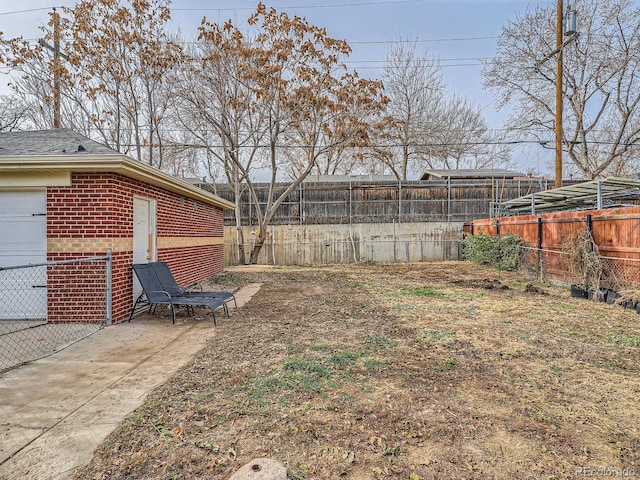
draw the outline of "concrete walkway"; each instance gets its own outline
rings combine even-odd
[[[12,370],[0,376],[0,480],[24,479],[41,480],[69,478],[73,471],[91,460],[94,450],[119,424],[132,411],[143,404],[149,392],[166,381],[183,366],[217,334],[209,315],[203,320],[180,323],[179,318],[173,326],[170,319],[143,315],[130,322],[107,327],[87,338],[53,355]],[[239,309],[260,289],[260,284],[250,284],[236,293]],[[219,316],[218,323],[233,321],[233,307],[230,320]]]

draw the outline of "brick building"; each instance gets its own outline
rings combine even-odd
[[[140,288],[134,280],[130,264],[156,260],[168,262],[179,282],[199,281],[223,271],[223,209],[234,208],[232,203],[104,146],[69,129],[0,133],[0,266],[22,265],[104,255],[109,249],[112,253],[112,318],[114,323],[127,319]],[[64,285],[74,283],[71,274],[47,275],[46,315],[49,321],[65,321],[58,312],[64,299]],[[75,305],[74,310],[83,311],[83,305]]]

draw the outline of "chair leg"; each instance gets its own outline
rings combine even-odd
[[[174,307],[172,303],[169,304],[170,307],[172,320],[172,324],[175,325],[175,311]]]
[[[140,294],[138,298],[136,300],[132,309],[128,322],[130,322],[132,319],[136,310],[136,308],[144,296],[144,292],[143,294]]]
[[[135,302],[130,315],[128,319],[128,322],[131,322],[132,319],[136,310],[137,303],[138,303],[136,299],[136,302]]]

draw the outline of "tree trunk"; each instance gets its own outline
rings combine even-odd
[[[263,245],[262,239],[258,239],[258,243],[255,244],[252,251],[251,252],[249,264],[257,264],[258,262],[258,256],[261,249]]]
[[[238,253],[238,265],[246,265],[246,255],[245,250],[243,230],[241,226],[236,227],[237,232],[238,248],[237,255]]]

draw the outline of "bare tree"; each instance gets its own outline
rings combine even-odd
[[[128,7],[116,0],[84,0],[71,9],[64,9],[71,18],[63,22],[62,31],[67,32],[71,39],[68,48],[70,63],[78,69],[76,76],[77,85],[95,103],[94,114],[98,114],[103,125],[100,129],[106,142],[118,149],[159,168],[163,166],[163,139],[160,133],[160,125],[167,107],[167,101],[159,95],[170,91],[163,88],[163,79],[181,61],[181,47],[167,37],[165,29],[170,17],[169,0],[130,1]]]
[[[469,100],[457,95],[449,95],[443,82],[438,61],[426,55],[418,58],[415,51],[416,42],[399,41],[389,49],[383,77],[386,95],[390,98],[384,117],[373,131],[376,136],[375,147],[368,152],[368,157],[386,166],[400,180],[406,180],[409,172],[418,173],[425,169],[443,169],[478,168],[500,162],[511,159],[507,146],[500,143],[491,132],[479,108],[473,105]]]
[[[178,65],[181,59],[181,47],[168,39],[165,29],[170,17],[169,0],[154,0],[122,2],[118,0],[81,0],[74,8],[62,7],[64,17],[53,11],[41,43],[35,46],[20,38],[8,40],[10,52],[6,61],[18,75],[13,87],[23,95],[34,97],[45,105],[37,124],[50,120],[58,110],[52,107],[59,99],[61,124],[100,140],[110,147],[161,168],[163,161],[163,138],[160,125],[164,118],[168,103],[166,96],[170,91],[162,86],[165,76]],[[63,53],[58,56],[50,51],[57,42]]]
[[[368,120],[375,117],[384,102],[380,82],[362,79],[354,72],[348,72],[341,59],[351,52],[346,42],[328,37],[324,29],[310,25],[302,18],[289,16],[260,4],[248,22],[256,31],[255,37],[248,40],[230,20],[222,26],[202,21],[199,39],[208,47],[203,52],[201,77],[211,90],[211,96],[184,95],[201,124],[217,134],[222,151],[221,155],[227,174],[237,185],[245,184],[252,199],[258,224],[250,262],[254,263],[268,235],[268,226],[277,208],[313,170],[348,146],[365,145],[368,141]],[[259,200],[255,186],[254,170],[259,166],[270,174],[268,198]],[[284,175],[290,176],[285,190],[276,195],[276,182]]]
[[[23,120],[30,128],[41,129],[51,129],[54,125],[54,96],[52,83],[53,55],[49,50],[44,48],[40,45],[32,48],[26,40],[23,45],[31,51],[25,56],[14,60],[15,64],[13,79],[9,85],[13,90],[12,97],[26,107],[23,112]],[[65,81],[59,83],[59,108],[63,126],[92,137],[92,132],[96,130],[94,126],[96,117],[91,110],[91,103],[84,92],[74,87],[73,83]]]
[[[251,176],[260,153],[265,132],[264,119],[259,113],[257,94],[247,76],[247,71],[255,68],[247,66],[253,61],[248,53],[248,47],[252,42],[230,23],[221,26],[203,19],[196,44],[188,53],[192,67],[177,75],[175,80],[179,101],[175,105],[175,120],[190,138],[187,142],[193,147],[192,151],[205,152],[201,160],[212,179],[221,176],[232,186],[236,203],[235,215],[237,240],[237,259],[240,264],[246,263],[245,244],[241,220],[240,200],[251,182]]]
[[[473,169],[499,165],[503,167],[508,165],[511,160],[510,150],[506,142],[491,131],[479,108],[471,103],[467,98],[456,95],[447,98],[440,103],[440,111],[437,116],[439,125],[431,130],[428,137],[424,136],[426,144],[418,146],[424,160],[420,164],[423,168],[438,169]]]
[[[28,125],[26,119],[25,113],[29,110],[29,105],[25,104],[20,98],[14,95],[4,95],[0,97],[0,132],[6,132],[18,130]]]
[[[578,14],[579,26],[576,40],[564,46],[563,88],[564,116],[562,123],[563,146],[573,164],[564,170],[575,170],[586,180],[613,173],[620,174],[637,168],[637,146],[640,141],[640,57],[638,53],[640,42],[640,9],[635,2],[628,0],[577,0],[571,4]],[[485,86],[493,90],[497,95],[499,106],[514,105],[514,112],[508,122],[508,127],[519,132],[528,132],[532,138],[543,143],[551,139],[555,130],[555,96],[556,74],[555,61],[549,61],[555,50],[556,11],[551,8],[539,8],[521,16],[503,28],[498,43],[498,53],[483,69]]]
[[[386,118],[381,123],[387,127],[377,135],[377,143],[388,145],[386,152],[381,149],[382,159],[399,180],[407,180],[407,173],[417,165],[428,161],[431,152],[425,146],[429,138],[439,128],[440,118],[440,105],[444,97],[444,86],[438,61],[426,55],[416,59],[416,42],[399,41],[390,47],[382,77],[386,95],[390,98],[385,113]]]

